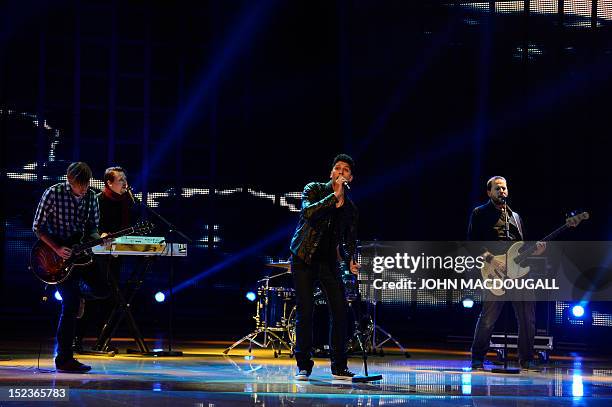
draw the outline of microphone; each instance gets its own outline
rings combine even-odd
[[[127,188],[127,192],[129,195],[133,204],[136,204],[136,199],[133,194],[132,189],[129,185]]]
[[[345,182],[344,180],[343,184],[344,188],[345,188],[350,191],[351,189],[351,188],[346,180]]]
[[[503,196],[502,195],[499,199],[501,203],[505,205],[507,202],[507,197]]]

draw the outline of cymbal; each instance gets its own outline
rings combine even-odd
[[[286,262],[268,263],[264,265],[267,267],[280,268],[290,270],[291,268],[291,262],[289,261],[284,261]]]
[[[357,247],[361,249],[368,248],[390,248],[395,247],[397,246],[387,245],[389,244],[384,244],[374,241],[375,242],[371,242],[364,244],[360,245]]]

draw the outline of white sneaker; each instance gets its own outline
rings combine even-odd
[[[344,369],[332,369],[332,375],[334,379],[341,380],[351,380],[355,374],[346,368],[342,368]]]
[[[310,375],[312,373],[304,369],[303,370],[299,370],[295,375],[295,379],[299,381],[308,381]]]

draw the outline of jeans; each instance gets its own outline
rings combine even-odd
[[[72,271],[68,279],[56,287],[62,298],[62,304],[60,317],[57,330],[57,355],[56,360],[61,361],[65,361],[73,358],[73,351],[72,347],[76,326],[76,318],[78,313],[81,297],[94,298],[106,298],[110,293],[105,274],[101,272],[96,263],[83,267],[75,267]]]
[[[86,299],[85,313],[76,323],[75,336],[81,339],[89,333],[94,332],[96,336],[99,336],[101,330],[111,314],[111,312],[117,302],[115,296],[111,295],[106,295],[101,298],[97,295],[88,295],[86,293],[82,296]],[[92,284],[105,285],[110,283],[109,272],[115,280],[119,283],[121,267],[125,256],[114,257],[109,255],[97,255],[96,260],[99,271],[103,277],[102,281],[97,281]],[[110,284],[108,288],[109,294],[113,294]]]
[[[532,301],[511,301],[514,309],[518,327],[518,345],[519,361],[524,362],[531,361],[533,358],[534,340],[536,328],[535,323],[535,307],[536,303]],[[486,296],[477,322],[471,351],[473,360],[483,361],[488,348],[491,336],[496,322],[501,312],[506,301],[486,301]]]
[[[313,294],[315,282],[318,280],[327,300],[330,316],[330,333],[329,337],[331,365],[333,369],[343,369],[347,367],[346,344],[347,316],[343,284],[340,276],[336,269],[335,262],[314,262],[308,265],[294,255],[292,261],[292,273],[296,295],[296,335],[295,354],[297,365],[300,370],[312,370],[313,322],[314,300]]]

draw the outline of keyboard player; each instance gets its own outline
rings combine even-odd
[[[104,175],[104,189],[97,195],[100,211],[100,224],[99,228],[102,237],[126,228],[136,223],[139,217],[139,209],[128,188],[126,172],[122,167],[115,166],[106,169]],[[97,301],[88,301],[85,306],[85,311],[77,326],[74,344],[74,351],[82,351],[82,339],[90,325],[95,327],[95,333],[100,332],[102,326],[116,304],[116,297],[111,295],[108,299]],[[109,274],[106,278],[114,278],[114,281],[119,282],[121,265],[124,260],[120,257],[106,256],[100,256],[100,267]]]

